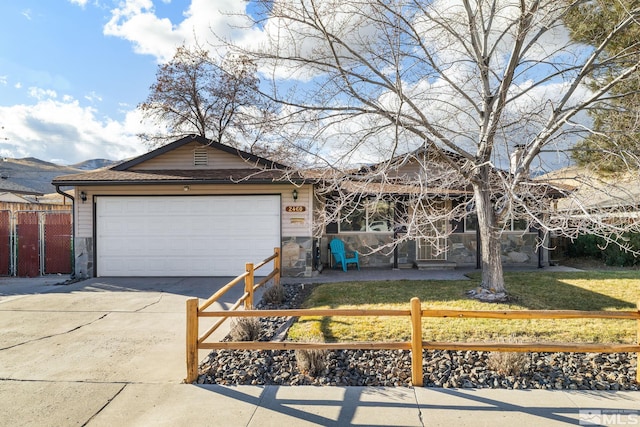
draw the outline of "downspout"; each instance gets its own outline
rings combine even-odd
[[[72,240],[71,251],[72,267],[71,278],[75,278],[75,222],[76,224],[75,217],[75,198],[72,196],[60,190],[60,186],[56,184],[55,186],[56,192],[66,198],[70,199],[72,203],[72,237],[71,235]]]

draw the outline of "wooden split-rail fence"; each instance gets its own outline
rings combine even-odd
[[[196,297],[187,300],[187,324],[186,337],[187,373],[185,382],[191,383],[198,378],[198,349],[269,350],[321,349],[332,350],[411,350],[411,379],[414,386],[423,386],[423,350],[448,350],[510,352],[528,352],[637,353],[636,382],[640,383],[640,301],[636,311],[587,311],[565,310],[514,310],[492,311],[442,310],[422,309],[419,298],[412,298],[408,309],[309,309],[253,310],[253,293],[271,279],[278,285],[280,278],[280,249],[275,247],[273,255],[257,265],[247,264],[245,273],[237,277],[224,286],[201,305]],[[636,320],[638,325],[636,344],[534,343],[484,343],[462,342],[435,342],[422,340],[422,318],[479,318],[511,320],[516,319],[611,319]],[[256,341],[230,342],[205,342],[227,318],[252,317],[297,317],[302,316],[388,316],[411,317],[411,340],[391,342],[345,342],[327,343]],[[244,280],[245,294],[228,310],[206,310],[231,288]],[[274,269],[259,283],[254,283],[256,270],[273,261]],[[199,334],[199,318],[218,318],[217,322],[203,334]],[[244,304],[244,310],[237,310]]]

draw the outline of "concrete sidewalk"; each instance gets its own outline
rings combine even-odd
[[[223,386],[200,386],[180,384],[47,384],[19,383],[12,386],[19,396],[27,396],[30,392],[47,390],[51,393],[48,405],[49,411],[45,419],[2,419],[3,425],[27,425],[50,426],[82,425],[95,426],[221,426],[230,427],[335,426],[490,426],[508,425],[524,427],[580,425],[588,421],[593,425],[633,425],[640,422],[640,392],[588,392],[501,390],[345,387]],[[13,404],[33,406],[35,402],[27,400],[18,402],[14,400]]]
[[[195,425],[228,426],[341,426],[351,425],[406,426],[493,425],[507,423],[520,426],[576,425],[588,419],[604,425],[640,424],[640,392],[598,392],[517,390],[283,386],[226,386],[180,384],[185,375],[185,300],[190,297],[207,298],[228,278],[100,278],[62,285],[66,277],[31,279],[0,278],[0,426],[190,426]],[[359,277],[374,276],[384,281],[379,271],[363,271]],[[458,279],[460,271],[436,274]],[[232,295],[219,306],[225,307],[238,296]],[[334,272],[344,281],[345,274]]]

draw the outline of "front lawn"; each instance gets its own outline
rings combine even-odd
[[[479,276],[474,276],[472,281],[396,281],[331,283],[316,286],[303,307],[310,308],[408,309],[410,299],[416,295],[421,300],[423,309],[502,310],[617,310],[626,311],[637,310],[637,304],[640,299],[640,271],[591,271],[575,273],[552,273],[541,271],[504,273],[510,298],[506,304],[485,303],[467,298],[465,293],[479,284]],[[587,319],[583,320],[515,320],[423,318],[423,339],[430,341],[478,341],[636,343],[639,324],[635,321]],[[289,331],[289,339],[300,341],[406,341],[410,339],[409,317],[302,317]]]

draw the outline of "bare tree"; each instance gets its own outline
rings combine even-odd
[[[532,0],[348,0],[263,0],[263,14],[255,23],[266,39],[261,45],[243,49],[274,82],[271,98],[281,105],[281,118],[306,141],[315,141],[305,148],[312,164],[325,167],[326,194],[325,221],[336,220],[339,210],[344,218],[357,217],[353,200],[368,194],[378,200],[402,193],[404,203],[415,207],[404,215],[407,233],[396,239],[430,237],[434,242],[447,232],[440,224],[476,213],[481,245],[482,287],[497,292],[505,292],[500,245],[504,224],[521,220],[545,234],[556,232],[574,236],[591,225],[610,236],[635,225],[634,220],[624,225],[608,223],[581,204],[584,218],[572,219],[569,208],[565,217],[553,201],[553,194],[573,197],[568,188],[532,180],[532,171],[539,175],[548,166],[550,150],[560,154],[588,131],[589,121],[584,111],[613,96],[611,90],[637,72],[640,62],[637,57],[618,60],[630,51],[604,54],[615,35],[639,24],[640,9],[628,10],[595,47],[571,41],[563,20],[582,1]],[[587,84],[613,61],[628,64],[614,77],[595,87]],[[415,176],[400,175],[400,165],[418,165]],[[458,198],[453,209],[443,209],[439,201]],[[376,164],[370,168],[356,168],[356,163]]]
[[[196,134],[219,143],[246,148],[256,147],[272,121],[268,118],[271,113],[267,102],[257,91],[259,81],[256,75],[256,66],[247,56],[230,54],[219,64],[209,56],[209,52],[200,47],[190,48],[181,45],[170,62],[158,66],[156,80],[150,88],[150,93],[146,101],[139,105],[146,119],[150,119],[158,124],[161,131],[157,133],[140,135],[153,146],[159,145],[189,134]]]

